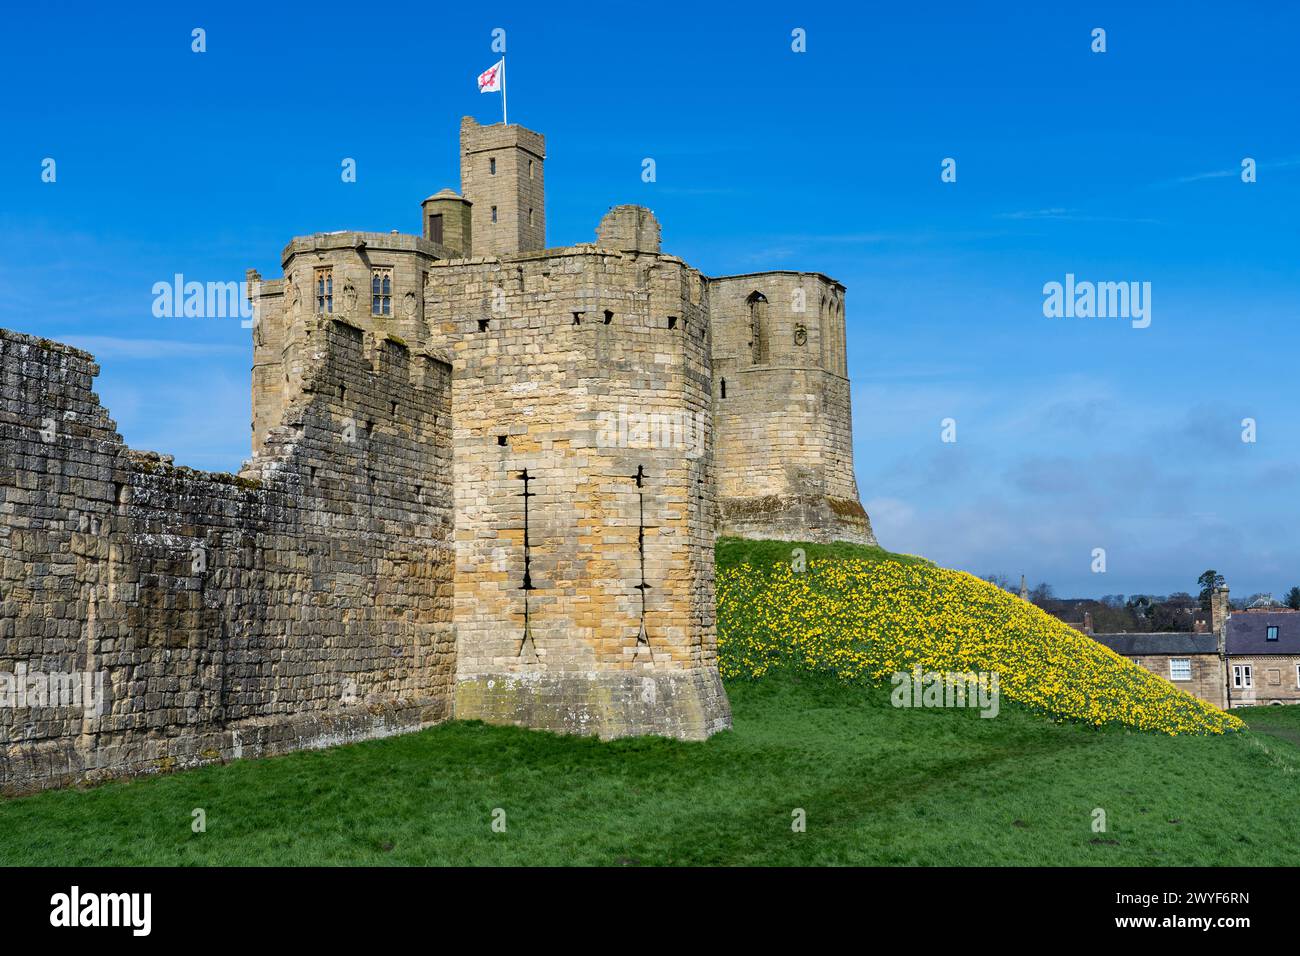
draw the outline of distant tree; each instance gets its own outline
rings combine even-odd
[[[1172,632],[1187,631],[1191,629],[1192,619],[1191,615],[1183,609],[1167,602],[1158,602],[1152,604],[1147,616],[1147,620],[1151,630],[1157,632]]]
[[[1110,608],[1119,609],[1124,607],[1125,603],[1125,595],[1121,594],[1104,595],[1100,600],[1102,604]]]
[[[1300,610],[1300,586],[1293,586],[1287,593],[1285,599],[1286,606],[1293,609]]]
[[[1000,573],[985,575],[983,579],[989,583],[1003,590],[1014,593],[1018,592],[1018,585],[1014,584],[1007,575]]]
[[[1131,614],[1134,620],[1135,630],[1150,630],[1149,618],[1153,603],[1150,596],[1138,594],[1130,597],[1127,601],[1125,607]]]
[[[1211,569],[1205,571],[1198,577],[1197,582],[1200,587],[1199,598],[1201,609],[1209,613],[1212,590],[1225,584],[1225,579],[1223,575]]]
[[[1041,605],[1054,599],[1054,594],[1052,586],[1045,582],[1040,582],[1032,588],[1029,594],[1031,602],[1037,605]]]

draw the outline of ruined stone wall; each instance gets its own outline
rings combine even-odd
[[[729,708],[716,669],[712,423],[707,289],[703,278],[676,258],[579,246],[530,256],[440,263],[431,268],[426,306],[432,346],[445,348],[453,362],[456,536],[457,717],[613,737],[649,733],[699,739],[730,724]]]
[[[424,338],[423,289],[429,263],[446,256],[445,248],[417,235],[341,231],[296,238],[282,251],[283,278],[261,282],[252,296],[255,307],[253,326],[253,452],[260,455],[267,432],[279,422],[289,404],[301,394],[306,375],[311,372],[303,348],[308,329],[322,316],[336,316],[357,327],[376,331],[418,348]],[[392,275],[385,302],[375,303],[373,283],[376,269]],[[317,276],[326,269],[331,281],[328,301],[322,305],[317,294]]]
[[[0,589],[0,677],[0,751],[0,790],[11,794],[59,784],[316,746],[414,729],[450,716],[455,654],[451,625],[451,488],[448,365],[331,320],[304,329],[304,389],[267,436],[258,464],[236,477],[174,468],[165,457],[128,450],[90,386],[98,368],[89,354],[37,338],[0,331]],[[26,691],[14,698],[14,673],[104,674],[103,711],[63,706]]]
[[[850,385],[845,373],[843,287],[819,274],[780,272],[718,278],[709,281],[713,340],[713,365],[720,533],[755,538],[876,543],[868,518],[860,503],[853,466]]]

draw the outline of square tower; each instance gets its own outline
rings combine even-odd
[[[545,156],[545,138],[540,134],[517,125],[498,124],[482,126],[471,117],[463,117],[461,124],[461,193],[472,205],[472,238],[474,254],[481,256],[502,256],[545,249],[545,220],[543,168]]]

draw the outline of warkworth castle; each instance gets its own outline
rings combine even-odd
[[[90,354],[47,340],[0,330],[0,780],[6,794],[399,733],[455,717],[611,737],[650,733],[699,740],[731,724],[716,664],[713,546],[716,536],[875,543],[854,479],[842,285],[820,273],[783,271],[710,278],[660,248],[660,226],[648,208],[626,204],[607,211],[592,242],[546,247],[543,136],[517,125],[480,125],[468,117],[461,122],[461,193],[443,189],[422,202],[419,234],[337,231],[296,238],[282,251],[283,278],[249,275],[253,298],[252,457],[237,476],[174,467],[171,457],[127,448],[91,386],[99,368]]]

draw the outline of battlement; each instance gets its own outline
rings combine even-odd
[[[296,256],[349,251],[359,256],[370,256],[389,252],[421,255],[431,260],[450,258],[449,250],[444,246],[421,236],[394,231],[386,233],[341,230],[296,237],[287,244],[281,254],[282,267],[288,270],[291,262]]]

